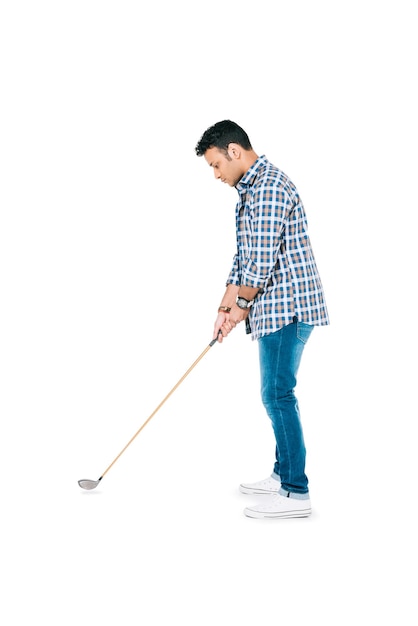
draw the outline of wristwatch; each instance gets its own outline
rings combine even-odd
[[[236,303],[238,307],[245,310],[251,307],[254,301],[255,300],[250,300],[250,301],[242,297],[238,296],[236,300]]]

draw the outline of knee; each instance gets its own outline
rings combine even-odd
[[[283,403],[294,402],[295,398],[294,388],[289,388],[277,386],[266,386],[261,388],[261,397],[263,405],[266,407],[273,405],[277,406]]]

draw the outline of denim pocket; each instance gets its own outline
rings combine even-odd
[[[308,324],[300,322],[297,322],[297,338],[305,344],[306,344],[311,334],[313,329],[313,325]]]

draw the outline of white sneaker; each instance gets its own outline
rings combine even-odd
[[[268,495],[277,494],[279,490],[281,485],[280,481],[271,476],[266,479],[253,483],[242,483],[239,488],[240,492],[245,494],[260,495]]]
[[[308,517],[311,513],[311,506],[310,499],[301,499],[286,497],[278,494],[272,496],[266,497],[261,504],[250,507],[244,508],[244,514],[249,517],[254,518],[287,518]]]

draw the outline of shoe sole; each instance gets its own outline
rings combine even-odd
[[[311,509],[298,510],[292,511],[288,511],[280,513],[271,513],[256,511],[249,508],[244,509],[244,514],[248,517],[256,519],[269,519],[302,518],[310,516],[311,512]]]

